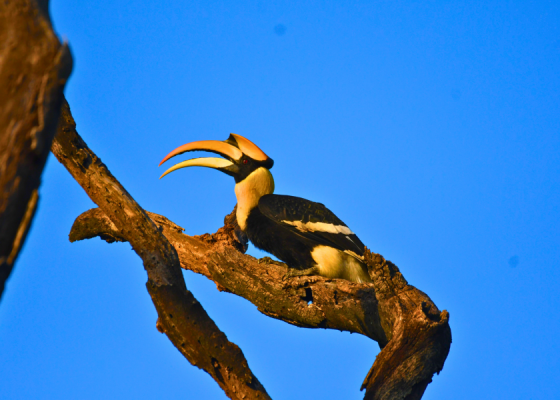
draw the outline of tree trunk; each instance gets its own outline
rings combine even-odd
[[[0,1],[0,298],[31,224],[38,202],[38,191],[42,173],[58,123],[63,96],[63,90],[72,68],[72,60],[67,44],[61,45],[52,29],[48,15],[48,1],[37,3],[33,0]]]

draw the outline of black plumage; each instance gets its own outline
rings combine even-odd
[[[361,257],[364,252],[364,245],[356,235],[349,229],[345,223],[341,220],[323,204],[292,196],[271,194],[263,196],[259,199],[258,207],[262,214],[279,224],[287,228],[295,235],[320,245],[330,246],[342,251],[350,251]],[[329,227],[344,227],[349,233],[346,234],[341,232],[334,233],[316,228],[307,229],[303,231],[292,224],[286,223],[286,221],[293,222],[299,222],[302,224],[315,223],[326,224],[328,230]]]
[[[317,242],[296,234],[288,227],[277,223],[263,214],[258,207],[254,207],[248,215],[245,232],[254,246],[273,255],[284,262],[291,268],[299,270],[303,270],[313,267],[315,263],[311,255],[312,250],[317,244]]]

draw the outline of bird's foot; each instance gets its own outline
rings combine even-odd
[[[284,278],[285,279],[293,277],[302,276],[306,276],[319,275],[320,269],[316,266],[302,270],[298,270],[293,268],[288,268],[288,270]]]
[[[266,256],[267,257],[260,258],[258,261],[259,264],[271,264],[281,266],[286,266],[286,264],[282,262],[274,260],[270,257]]]

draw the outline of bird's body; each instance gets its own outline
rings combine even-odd
[[[238,224],[255,246],[272,254],[287,264],[290,269],[289,275],[319,275],[329,278],[338,278],[360,283],[371,282],[367,269],[363,262],[364,245],[352,231],[333,213],[322,204],[292,196],[274,195],[274,180],[269,170],[274,162],[251,142],[241,136],[232,134],[226,142],[235,149],[224,148],[224,142],[209,145],[208,141],[184,145],[172,152],[162,162],[173,156],[186,151],[200,150],[213,151],[228,157],[231,161],[226,165],[227,160],[213,158],[188,160],[173,167],[164,174],[186,166],[207,166],[218,169],[233,176],[236,180],[235,193],[238,201],[236,217]],[[200,145],[195,144],[204,142],[204,148]],[[238,148],[242,154],[237,153]]]
[[[313,232],[306,230],[300,231],[277,221],[269,218],[262,213],[260,206],[254,208],[249,215],[245,232],[250,240],[256,247],[272,254],[295,270],[314,272],[319,275],[329,278],[339,278],[361,283],[370,281],[367,270],[359,258],[359,253],[351,254],[340,249],[334,244],[326,240],[322,240]],[[259,203],[268,201],[272,197],[284,198],[289,196],[266,195]],[[363,247],[361,253],[363,257]],[[293,198],[300,200],[305,199]],[[318,203],[314,203],[323,206]]]

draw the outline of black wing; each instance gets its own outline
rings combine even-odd
[[[276,222],[288,228],[298,235],[322,244],[328,245],[343,251],[348,251],[356,254],[361,257],[364,253],[364,245],[356,235],[332,212],[322,204],[296,197],[284,195],[265,195],[259,200],[258,207],[262,214]]]

